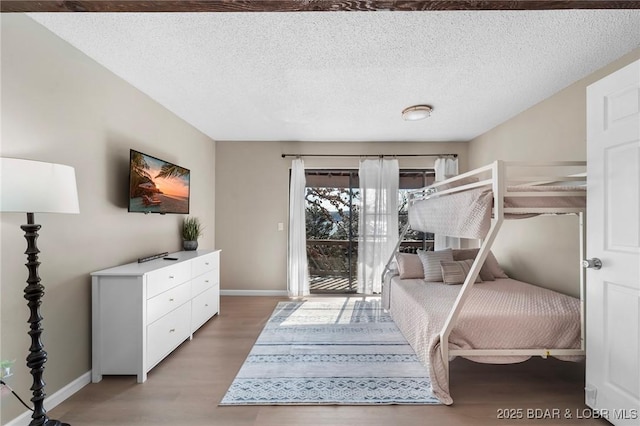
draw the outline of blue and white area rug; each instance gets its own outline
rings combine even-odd
[[[380,297],[333,297],[279,303],[260,335],[220,405],[277,405],[312,404],[345,405],[416,404],[440,404],[432,392],[428,371],[420,362],[389,315],[382,310]]]

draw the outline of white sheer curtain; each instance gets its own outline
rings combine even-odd
[[[441,157],[436,159],[434,168],[435,170],[435,181],[437,182],[445,180],[455,176],[458,174],[458,159],[453,157]],[[441,250],[447,248],[460,248],[460,239],[458,238],[441,235],[434,235],[434,250]]]
[[[359,293],[370,294],[381,292],[381,274],[398,240],[398,208],[399,166],[397,160],[376,159],[360,161],[359,175],[361,204],[359,216],[358,259],[358,270],[357,277]]]
[[[302,159],[297,158],[292,161],[291,177],[290,182],[289,236],[288,253],[288,291],[289,297],[303,297],[309,294],[309,280],[306,247],[305,197],[305,189],[306,183],[305,176],[304,163]]]

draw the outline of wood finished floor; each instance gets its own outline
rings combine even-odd
[[[583,401],[584,365],[554,360],[533,359],[520,364],[502,365],[480,364],[458,358],[451,365],[451,392],[455,403],[451,406],[248,406],[224,407],[217,406],[242,364],[277,302],[286,299],[275,297],[227,297],[221,297],[221,315],[213,318],[198,331],[192,341],[187,341],[149,373],[147,383],[137,384],[134,376],[105,376],[102,382],[89,385],[48,413],[50,417],[78,426],[130,425],[134,426],[169,425],[277,426],[318,425],[329,426],[480,425],[609,425],[605,420],[587,418]],[[562,419],[545,419],[527,418],[527,409],[559,409]],[[504,409],[522,410],[524,419],[519,420],[498,419],[498,412]],[[567,409],[573,419],[563,419]]]

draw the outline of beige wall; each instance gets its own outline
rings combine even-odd
[[[221,286],[222,290],[286,291],[287,239],[289,198],[288,189],[291,158],[281,158],[282,153],[301,154],[426,154],[449,153],[459,154],[459,166],[461,171],[467,170],[467,143],[367,143],[363,142],[343,143],[250,142],[218,142],[216,152],[216,245],[222,250],[221,263]],[[305,168],[358,168],[358,157],[304,157]],[[399,157],[400,168],[433,167],[434,157]],[[284,231],[278,231],[278,223],[284,223]]]
[[[613,63],[577,82],[538,104],[471,141],[469,148],[469,164],[472,168],[481,166],[497,159],[519,161],[586,160],[586,87],[592,83],[640,57],[640,49],[636,49]],[[520,221],[506,221],[494,245],[493,251],[508,273],[515,278],[576,296],[578,295],[579,267],[578,219],[573,216],[558,217],[541,217]]]
[[[201,218],[206,228],[200,247],[214,247],[215,143],[210,139],[27,17],[19,14],[1,14],[2,45],[2,135],[1,155],[62,163],[75,167],[78,183],[80,215],[36,214],[36,221],[42,225],[38,242],[41,253],[40,277],[46,289],[42,311],[45,331],[43,338],[49,357],[45,370],[46,392],[50,395],[91,369],[90,326],[90,271],[133,261],[145,255],[182,249],[179,228],[184,215],[148,215],[127,213],[128,167],[129,148],[133,148],[192,169],[191,214]],[[30,398],[31,376],[23,365],[30,342],[27,332],[28,311],[22,294],[27,276],[25,252],[26,245],[20,225],[27,221],[24,214],[1,214],[1,359],[16,359],[15,373],[9,384],[23,397]],[[3,397],[0,423],[4,424],[24,411],[14,397]]]

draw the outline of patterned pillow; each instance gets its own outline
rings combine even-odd
[[[473,264],[473,259],[464,259],[466,260],[454,261],[440,261],[444,284],[463,284]],[[479,274],[475,281],[477,283],[482,281]]]
[[[449,262],[453,260],[452,249],[443,249],[445,250],[433,251],[418,250],[417,253],[422,263],[424,274],[424,280],[431,282],[443,282],[443,276],[440,264],[441,261]]]
[[[496,278],[508,278],[508,277],[499,264],[492,252],[490,251],[480,271],[480,276],[483,281],[492,281]],[[453,250],[453,256],[454,260],[475,259],[479,250],[477,247],[473,249],[457,249]]]
[[[478,249],[453,249],[453,256],[454,260],[465,260],[469,259],[474,260],[478,253]],[[490,268],[488,258],[482,266],[479,274],[480,278],[484,281],[494,281],[495,277]]]
[[[395,257],[398,266],[399,276],[401,279],[424,278],[424,273],[422,263],[418,255],[409,253],[397,253]]]

